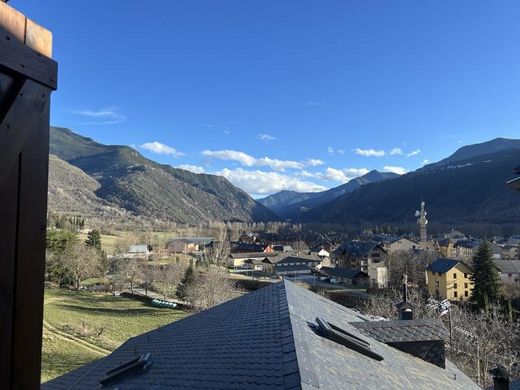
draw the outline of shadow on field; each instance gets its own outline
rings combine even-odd
[[[130,316],[151,315],[149,314],[160,315],[162,312],[154,308],[114,308],[92,307],[74,305],[60,304],[59,306],[65,309],[76,312],[81,313],[88,313],[104,315],[123,316]]]

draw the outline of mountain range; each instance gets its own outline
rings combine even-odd
[[[197,223],[205,221],[238,221],[253,222],[278,220],[279,218],[274,212],[254,200],[246,193],[221,176],[194,173],[155,162],[146,158],[129,146],[103,145],[64,128],[51,127],[50,136],[49,210],[57,212],[86,212],[94,215],[103,209],[107,214],[119,216],[132,215],[184,223]]]
[[[285,211],[280,213],[298,222],[312,222],[333,223],[354,226],[385,224],[405,225],[415,223],[414,213],[423,198],[426,202],[430,222],[449,225],[478,224],[518,224],[520,220],[520,196],[504,183],[514,177],[513,169],[520,165],[520,140],[498,138],[487,142],[462,147],[449,157],[440,161],[399,177],[365,184],[328,202],[312,208],[302,208],[295,212],[294,204],[285,206]]]
[[[399,177],[397,174],[388,172],[381,172],[374,170],[362,176],[355,178],[344,184],[326,191],[310,193],[301,193],[293,191],[282,191],[259,200],[260,203],[270,208],[280,216],[285,219],[299,219],[300,214],[328,203],[341,196],[349,193],[366,184],[379,182]]]
[[[50,140],[49,211],[105,218],[122,221],[131,221],[137,218],[146,218],[196,224],[203,221],[239,221],[252,222],[284,220],[299,222],[328,223],[355,226],[382,224],[406,225],[415,223],[414,214],[422,198],[426,201],[430,222],[454,226],[466,224],[520,224],[519,194],[504,184],[514,177],[513,169],[520,165],[520,141],[501,138],[479,144],[464,146],[447,158],[401,176],[391,173],[373,171],[330,190],[314,193],[300,193],[292,191],[282,191],[257,201],[222,177],[208,174],[197,174],[149,160],[128,146],[104,145],[63,128],[52,127]]]

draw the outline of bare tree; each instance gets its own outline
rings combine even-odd
[[[520,377],[520,323],[509,318],[503,307],[496,305],[490,305],[487,311],[473,311],[467,306],[452,305],[450,315],[444,315],[433,305],[427,304],[419,289],[409,289],[408,301],[414,305],[414,318],[440,318],[449,329],[450,317],[452,330],[447,352],[448,357],[462,371],[485,388],[492,382],[488,370],[499,365],[506,367],[514,377]],[[398,314],[395,305],[403,299],[399,292],[395,291],[386,295],[372,296],[360,305],[360,309],[364,314],[391,319],[396,319]]]
[[[129,258],[131,259],[126,259],[121,262],[120,263],[116,272],[116,278],[125,288],[124,284],[129,284],[131,293],[133,296],[134,292],[134,287],[138,281],[141,275],[141,269],[143,261],[139,259],[133,258]]]
[[[206,250],[206,254],[207,258],[211,264],[215,264],[219,266],[225,265],[229,256],[230,252],[230,245],[229,236],[226,227],[220,227],[216,240],[214,240],[212,246]]]
[[[148,291],[153,288],[157,278],[159,274],[159,268],[155,262],[148,262],[144,261],[140,262],[138,271],[139,275],[139,279],[141,280],[140,286],[144,288],[146,297],[148,295]]]
[[[82,243],[74,243],[59,259],[62,265],[67,271],[71,277],[73,282],[73,289],[78,290],[82,281],[88,278],[99,276],[101,267],[101,255],[97,249],[83,245]]]
[[[159,291],[163,295],[164,299],[173,296],[184,275],[185,271],[187,267],[181,264],[169,264],[171,265],[166,265],[161,268],[157,277],[158,284],[157,285]]]
[[[198,310],[204,310],[234,298],[240,295],[240,290],[237,289],[232,281],[228,279],[226,272],[221,268],[215,266],[211,266],[199,271],[195,271],[195,282],[187,286],[186,299],[192,307]]]

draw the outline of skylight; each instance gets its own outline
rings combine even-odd
[[[115,368],[106,372],[105,377],[100,380],[100,385],[104,386],[122,377],[131,373],[136,373],[140,371],[144,371],[152,364],[151,355],[150,353],[146,353]]]
[[[356,351],[366,356],[378,361],[382,361],[384,358],[380,355],[376,353],[370,348],[370,344],[366,341],[338,327],[327,322],[318,316],[316,319],[318,326],[319,333],[330,340]]]

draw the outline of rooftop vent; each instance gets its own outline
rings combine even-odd
[[[105,377],[100,380],[100,384],[103,386],[107,385],[131,373],[136,373],[142,371],[144,371],[152,364],[151,355],[150,353],[146,353],[137,358],[129,361],[121,365],[116,368],[109,371],[105,374]]]
[[[346,347],[378,361],[381,361],[385,358],[371,350],[369,343],[354,335],[347,332],[342,329],[327,322],[318,316],[316,319],[318,326],[319,333],[323,336],[333,341]]]

